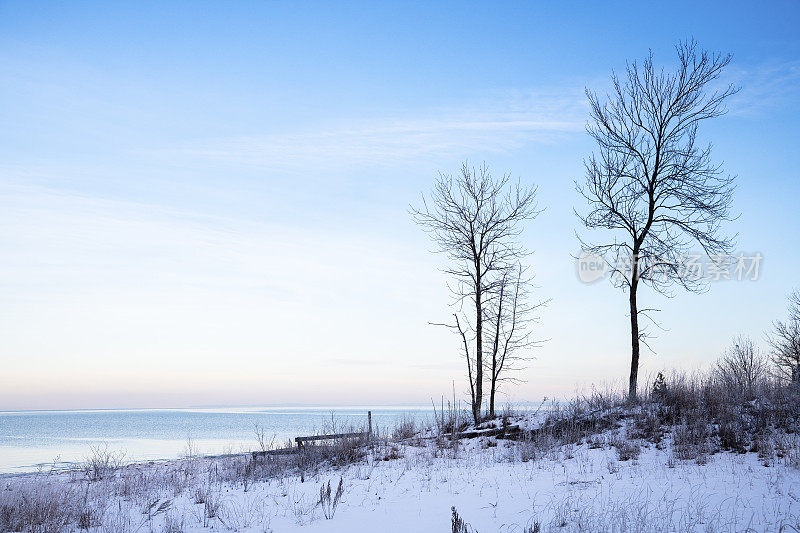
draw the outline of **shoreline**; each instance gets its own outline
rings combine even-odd
[[[778,418],[786,406],[770,402],[742,402],[736,397],[691,393],[676,386],[671,397],[631,405],[620,399],[593,396],[553,410],[503,413],[500,417],[473,424],[459,411],[440,412],[431,424],[419,425],[407,418],[379,436],[341,438],[324,445],[306,444],[299,453],[256,457],[245,452],[121,464],[109,453],[93,456],[81,469],[0,477],[0,506],[12,522],[4,531],[27,531],[41,520],[51,520],[53,532],[84,530],[94,533],[149,531],[203,533],[211,530],[247,533],[323,531],[336,533],[359,530],[394,531],[447,531],[456,515],[475,531],[582,531],[635,530],[644,532],[772,530],[800,528],[800,436],[791,425],[793,418]],[[734,441],[726,427],[708,416],[714,411],[730,417],[733,408],[742,422]],[[772,420],[772,429],[766,434],[759,420]],[[679,421],[671,418],[673,412],[685,413]]]

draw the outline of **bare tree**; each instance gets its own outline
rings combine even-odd
[[[485,165],[475,170],[464,163],[457,177],[440,173],[430,196],[424,199],[421,208],[411,208],[414,218],[432,237],[440,252],[447,254],[450,261],[445,272],[454,278],[455,283],[451,288],[454,295],[457,311],[453,313],[454,321],[445,325],[459,333],[467,365],[472,413],[476,422],[480,420],[483,395],[484,350],[486,345],[485,324],[488,309],[511,265],[516,265],[526,252],[518,241],[523,221],[536,217],[535,189],[511,183],[508,175],[495,179]]]
[[[742,396],[752,398],[757,391],[758,385],[765,376],[767,369],[767,362],[750,337],[741,336],[736,338],[716,364],[715,373],[728,390],[735,392]]]
[[[586,228],[610,230],[613,234],[605,244],[588,244],[581,240],[584,249],[604,257],[611,267],[612,281],[629,293],[632,352],[629,385],[629,398],[636,399],[640,347],[645,331],[639,324],[639,316],[649,310],[638,308],[637,297],[640,281],[667,295],[675,283],[689,290],[701,291],[707,286],[682,259],[697,245],[711,258],[730,253],[734,241],[719,234],[721,224],[731,218],[729,212],[733,189],[733,178],[722,173],[721,167],[711,161],[711,145],[700,146],[697,136],[699,125],[704,121],[724,114],[723,101],[738,90],[731,85],[715,91],[710,88],[730,61],[732,56],[698,50],[695,41],[677,45],[678,67],[673,73],[655,67],[651,52],[640,65],[635,62],[628,64],[624,80],[612,75],[613,93],[602,102],[596,94],[587,90],[592,120],[587,130],[598,146],[598,151],[585,162],[586,183],[576,186],[589,205],[588,213],[578,215]]]
[[[522,369],[522,365],[532,358],[525,349],[540,346],[543,341],[532,338],[530,326],[538,319],[533,313],[539,308],[545,305],[548,301],[530,302],[531,279],[526,276],[527,268],[520,263],[503,272],[496,286],[495,292],[487,309],[488,315],[486,321],[488,328],[487,336],[486,360],[490,381],[489,406],[489,417],[495,417],[496,396],[502,382],[519,382],[513,372]]]
[[[769,341],[772,348],[772,360],[776,367],[781,378],[786,379],[793,384],[800,384],[800,290],[796,290],[789,296],[789,317],[786,322],[776,321],[773,327],[773,331],[769,337]]]

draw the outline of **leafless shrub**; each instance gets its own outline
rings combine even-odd
[[[717,424],[717,433],[719,437],[720,447],[724,450],[729,450],[741,453],[745,453],[748,449],[751,442],[752,436],[743,424],[741,418],[737,417],[732,417]]]
[[[640,445],[634,441],[619,438],[612,441],[613,446],[615,447],[620,461],[627,461],[633,459],[638,459],[641,451]]]
[[[786,463],[795,469],[800,470],[800,440],[795,438],[791,447],[788,447],[784,455]]]
[[[629,437],[648,440],[658,445],[660,444],[665,432],[663,424],[663,407],[657,403],[643,403],[639,408],[633,412],[632,419],[632,423],[625,428]]]
[[[550,524],[550,529],[564,528],[568,525],[573,513],[572,512],[572,506],[570,501],[565,498],[558,502],[557,501],[553,507],[553,515]]]
[[[417,430],[416,420],[412,416],[404,415],[398,422],[393,431],[393,438],[396,440],[402,440],[409,439],[417,435],[418,431]]]
[[[451,507],[451,525],[452,533],[476,533],[459,515],[455,507]]]
[[[777,456],[775,441],[772,435],[765,434],[760,436],[754,443],[754,449],[757,453],[759,458],[764,466],[770,466],[774,464]]]
[[[130,513],[120,507],[115,512],[106,514],[103,518],[103,522],[100,530],[104,533],[132,533],[140,528],[140,524],[134,524],[134,521]]]
[[[87,477],[90,481],[98,481],[114,473],[121,465],[124,459],[124,453],[110,450],[107,443],[104,443],[90,447],[90,453],[86,460],[84,467],[84,471]]]
[[[600,391],[593,387],[591,393],[581,398],[587,411],[605,411],[610,412],[622,406],[625,402],[625,397],[617,391],[610,389]]]
[[[204,504],[208,497],[209,492],[207,487],[197,487],[194,492],[194,504]]]
[[[184,533],[185,523],[185,517],[182,515],[179,516],[175,513],[165,513],[164,524],[162,531],[164,533]]]
[[[768,338],[772,349],[771,356],[779,377],[796,386],[800,383],[800,290],[795,290],[789,297],[789,317],[787,321],[776,321],[773,326],[773,331]]]
[[[256,499],[250,499],[246,498],[242,500],[233,500],[228,502],[220,509],[218,517],[220,521],[229,529],[234,531],[248,530],[257,523],[262,527],[262,531],[269,531],[270,516],[265,511],[263,500]]]
[[[548,447],[546,445],[541,447],[541,440],[535,440],[532,435],[527,435],[518,443],[517,447],[518,457],[520,461],[527,462],[535,460],[539,454],[540,449]]]
[[[582,532],[614,532],[663,533],[678,531],[746,531],[758,529],[752,525],[753,520],[749,510],[743,512],[726,502],[715,504],[708,495],[694,494],[690,499],[678,494],[665,493],[662,498],[653,498],[645,492],[626,492],[610,491],[606,494],[599,494],[593,491],[570,491],[566,495],[554,499],[543,508],[537,509],[537,517],[546,517],[547,531]],[[768,524],[760,529],[791,531],[797,522],[796,518],[785,512],[764,518]]]
[[[385,461],[389,461],[398,459],[404,456],[400,448],[394,445],[390,445],[390,446],[383,448],[383,452],[378,456]]]
[[[534,520],[532,524],[525,527],[524,532],[522,533],[541,533],[541,526],[540,522]]]
[[[160,514],[164,513],[172,507],[172,500],[166,499],[163,500],[158,497],[154,497],[150,502],[145,505],[141,513],[147,517],[147,521],[152,521],[153,518]]]
[[[365,438],[358,437],[337,439],[330,444],[306,445],[300,455],[305,457],[307,461],[318,467],[324,464],[331,464],[339,467],[353,464],[362,460],[365,456],[367,443]]]
[[[460,406],[460,402],[456,400],[454,395],[453,401],[445,401],[443,397],[439,408],[432,402],[434,413],[434,426],[436,442],[440,448],[445,447],[452,446],[455,440],[454,437],[469,426],[470,420],[469,416],[466,411],[462,410]]]
[[[275,440],[275,435],[269,438],[266,435],[266,430],[262,427],[255,423],[254,429],[256,441],[258,445],[258,449],[261,451],[265,451],[270,450],[274,448]]]
[[[554,444],[558,445],[579,443],[584,439],[614,427],[616,422],[617,412],[612,409],[606,410],[590,409],[586,399],[578,398],[563,407],[559,404],[555,404],[540,427],[531,432],[531,439],[539,444]]]
[[[206,520],[210,520],[217,517],[222,507],[222,502],[219,494],[213,493],[209,493],[204,502],[204,516]],[[204,527],[208,527],[208,521],[204,522]]]
[[[742,336],[735,338],[731,346],[717,362],[714,370],[716,378],[731,392],[737,394],[741,397],[749,399],[753,398],[766,374],[767,366],[766,360],[750,338]]]
[[[188,459],[196,459],[199,455],[199,450],[197,445],[193,438],[189,435],[186,440],[185,446],[184,447],[183,456]]]
[[[781,452],[785,435],[797,432],[800,419],[800,390],[785,381],[770,378],[765,371],[759,372],[757,363],[751,364],[751,355],[756,356],[756,350],[750,348],[746,342],[736,342],[744,359],[732,359],[725,368],[734,376],[741,376],[731,381],[721,379],[719,365],[707,373],[686,374],[673,372],[666,378],[663,373],[656,380],[658,393],[636,405],[627,407],[616,413],[628,419],[626,430],[628,437],[652,441],[659,447],[664,447],[663,436],[671,434],[673,460],[695,460],[702,463],[707,462],[710,455],[719,450],[727,450],[742,453],[758,451],[761,447],[768,448],[767,439],[776,447],[775,455]]]
[[[46,484],[32,482],[24,484],[17,485],[10,490],[0,490],[0,532],[23,532],[45,533],[61,531],[69,525],[76,523],[79,517],[79,508],[77,504],[82,498],[67,486]]]
[[[658,402],[663,401],[667,391],[666,384],[666,380],[662,372],[658,372],[652,386],[650,399]]]
[[[84,499],[84,505],[80,507],[77,513],[77,518],[76,522],[78,529],[85,530],[101,525],[102,521],[102,511]]]
[[[516,409],[512,404],[507,402],[503,405],[503,409],[500,413],[500,417],[504,424],[507,425],[508,421],[517,418],[521,417],[521,412]]]
[[[332,490],[330,480],[327,482],[327,486],[324,482],[320,488],[320,496],[317,504],[322,508],[323,513],[326,519],[332,519],[334,516],[344,492],[343,483],[343,478],[341,477],[335,493]]]
[[[181,468],[170,469],[167,478],[167,483],[172,492],[172,496],[176,497],[183,493],[188,488],[195,484],[197,474],[195,469],[196,463],[195,461],[183,463]]]
[[[709,439],[710,437],[708,424],[703,420],[696,420],[687,421],[675,427],[672,433],[672,451],[676,459],[683,460],[695,460],[702,456],[706,455],[710,452]]]

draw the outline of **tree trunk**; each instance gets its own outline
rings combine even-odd
[[[475,394],[472,407],[474,420],[476,424],[480,421],[481,414],[482,394],[483,368],[482,332],[483,322],[481,283],[479,276],[476,283],[476,293],[475,297],[476,309],[476,364],[475,387]],[[480,272],[478,263],[476,271]]]
[[[495,414],[495,395],[498,375],[497,366],[498,334],[499,336],[499,322],[501,318],[498,314],[497,321],[498,319],[498,326],[495,332],[495,340],[491,355],[490,387],[489,410],[489,419],[494,418]],[[502,297],[502,288],[501,290],[501,299]]]
[[[494,338],[491,357],[490,392],[489,419],[494,418],[495,414],[495,398],[498,378],[499,374],[497,357],[499,347],[501,323],[503,319],[503,302],[505,287],[505,283],[506,277],[504,276],[500,288],[497,313],[495,325]]]
[[[495,402],[496,382],[496,378],[493,374],[491,382],[490,396],[489,415],[489,419],[494,418],[495,414]]]
[[[638,319],[637,294],[638,284],[638,258],[634,253],[633,269],[629,295],[631,328],[631,342],[632,348],[630,378],[629,379],[629,401],[635,401],[637,397],[638,370],[640,350],[640,343]]]

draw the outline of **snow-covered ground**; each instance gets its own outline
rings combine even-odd
[[[228,505],[242,509],[262,505],[274,531],[449,531],[452,506],[457,508],[462,518],[478,531],[521,531],[537,522],[547,529],[567,529],[632,531],[647,525],[655,531],[706,531],[779,530],[781,525],[800,526],[800,476],[796,470],[782,466],[764,467],[754,455],[719,454],[706,466],[694,463],[669,465],[669,453],[652,448],[644,451],[636,461],[619,462],[614,449],[590,449],[585,445],[561,451],[545,459],[522,462],[505,446],[481,449],[479,443],[454,458],[433,456],[408,449],[403,459],[354,466],[341,473],[345,490],[342,504],[332,519],[326,520],[316,505],[320,483],[332,479],[334,487],[340,472],[327,472],[301,485],[296,478],[267,484],[248,494],[225,494]]]
[[[484,437],[462,441],[457,447],[438,447],[431,439],[407,444],[385,443],[360,462],[341,467],[323,466],[309,469],[301,477],[296,470],[287,470],[246,483],[220,475],[220,469],[231,469],[247,461],[198,459],[124,467],[103,479],[88,484],[83,473],[46,474],[0,479],[0,505],[25,492],[57,500],[58,495],[83,499],[84,521],[89,530],[120,533],[131,531],[184,532],[219,531],[264,532],[451,531],[452,506],[475,532],[532,532],[537,522],[542,531],[797,531],[800,527],[800,470],[787,459],[765,460],[754,454],[715,453],[705,463],[674,460],[668,440],[660,447],[642,442],[638,458],[621,461],[617,449],[610,445],[618,429],[577,445],[557,446],[545,451],[531,444]],[[320,488],[330,482],[334,496],[341,477],[343,494],[334,512],[320,504]],[[66,529],[78,530],[74,523]]]

